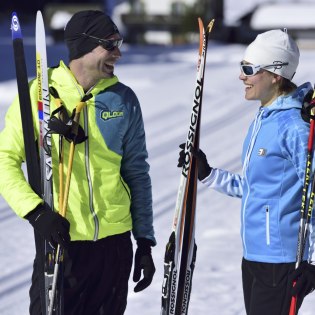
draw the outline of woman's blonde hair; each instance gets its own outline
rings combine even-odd
[[[295,84],[290,80],[283,77],[282,76],[279,82],[279,90],[280,94],[288,94],[292,92],[297,88],[296,84]]]

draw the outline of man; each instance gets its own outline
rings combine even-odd
[[[81,141],[76,142],[67,210],[65,218],[58,214],[59,176],[58,171],[59,135],[52,135],[52,142],[54,210],[48,209],[47,204],[31,190],[21,171],[21,164],[24,158],[24,147],[18,100],[14,101],[6,116],[6,125],[0,136],[0,171],[2,175],[0,181],[0,191],[14,211],[21,217],[26,218],[40,235],[55,245],[59,244],[65,249],[64,268],[64,306],[65,314],[107,314],[114,315],[123,314],[127,303],[128,281],[131,270],[133,253],[130,232],[131,230],[137,242],[133,279],[137,284],[134,289],[137,293],[151,284],[155,269],[151,254],[151,246],[157,244],[154,237],[151,188],[143,122],[140,105],[136,96],[130,88],[120,83],[114,73],[114,65],[121,56],[120,48],[122,39],[116,26],[109,17],[100,11],[87,10],[74,14],[65,28],[65,40],[69,53],[69,67],[62,60],[57,67],[49,69],[49,85],[54,88],[70,116],[72,112],[85,95],[90,95],[81,114],[80,124],[82,128]],[[30,314],[41,314],[39,298],[38,271],[38,258],[35,258],[30,297]],[[30,84],[30,90],[34,120],[37,121],[37,81],[33,80]],[[65,162],[69,153],[69,142],[63,141]],[[56,107],[53,95],[51,97],[51,113]],[[38,137],[38,124],[36,121],[35,133]],[[144,277],[140,280],[142,270]]]

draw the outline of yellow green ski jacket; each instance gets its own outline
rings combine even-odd
[[[155,243],[153,227],[152,208],[151,181],[149,175],[149,166],[146,161],[147,155],[144,127],[140,105],[136,96],[130,88],[119,82],[115,75],[113,78],[100,80],[90,91],[94,97],[90,98],[80,115],[80,124],[88,137],[86,141],[75,146],[75,150],[66,217],[70,223],[70,230],[71,240],[95,240],[132,230],[135,238],[143,237],[150,239]],[[5,127],[0,134],[0,192],[14,211],[22,218],[39,204],[44,201],[34,193],[25,179],[21,166],[25,158],[23,137],[21,123],[19,102],[17,97],[7,112]],[[49,84],[57,90],[64,105],[70,115],[84,95],[84,91],[65,64],[61,61],[58,67],[49,69]],[[54,208],[58,212],[59,181],[58,166],[59,135],[52,135],[52,157]],[[39,138],[39,129],[37,105],[37,80],[30,81],[30,91],[32,104],[35,135]],[[70,144],[64,140],[64,178],[66,178],[68,156]],[[56,108],[55,99],[50,95],[50,113]]]

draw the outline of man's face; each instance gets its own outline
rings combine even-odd
[[[96,80],[113,77],[114,73],[114,66],[116,62],[121,56],[120,50],[117,46],[110,50],[105,49],[101,44],[95,48],[89,53],[83,56],[83,64],[86,69],[89,76],[91,76]],[[117,33],[105,38],[109,41],[113,40],[113,41],[121,39],[121,35]]]

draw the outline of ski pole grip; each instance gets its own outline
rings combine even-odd
[[[90,93],[91,94],[84,95],[84,96],[81,101],[81,102],[78,103],[75,110],[75,115],[73,120],[77,123],[79,122],[80,113],[85,105],[86,105],[86,101],[93,97],[94,96]]]
[[[84,101],[80,101],[82,102],[79,102],[77,106],[76,105],[75,114],[74,121],[77,122],[78,122],[78,118],[80,117],[78,117],[83,108],[86,104]]]
[[[75,141],[72,141],[70,145],[69,156],[68,163],[68,167],[65,186],[64,195],[61,212],[59,213],[65,218],[67,206],[69,194],[72,168],[74,156],[75,145]],[[78,124],[75,126],[78,126],[79,121],[80,117],[80,114],[83,108],[86,104],[86,101],[92,97],[92,94],[88,94],[83,97],[82,101],[77,104],[75,111],[75,115],[73,120]],[[75,133],[76,135],[78,131],[77,129],[78,127],[76,127]]]

